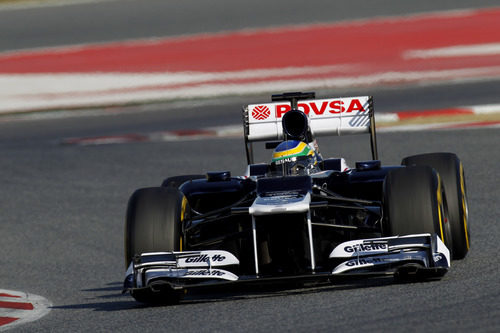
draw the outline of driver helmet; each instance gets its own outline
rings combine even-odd
[[[281,143],[276,147],[273,153],[271,165],[277,174],[281,173],[283,175],[307,175],[319,171],[318,164],[318,156],[314,149],[304,142],[296,140],[289,140]]]

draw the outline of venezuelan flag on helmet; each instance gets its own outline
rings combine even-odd
[[[281,143],[275,148],[272,159],[272,162],[276,162],[280,163],[281,161],[295,157],[308,156],[314,156],[314,150],[310,146],[305,143],[301,141],[293,140],[288,140],[290,141],[285,141]]]

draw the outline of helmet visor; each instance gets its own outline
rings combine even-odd
[[[307,156],[298,156],[284,159],[272,163],[272,175],[279,176],[302,175],[308,175],[315,172],[316,159],[314,155],[309,155]]]

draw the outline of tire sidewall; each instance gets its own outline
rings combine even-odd
[[[125,227],[125,255],[126,265],[128,266],[135,255],[147,252],[177,251],[181,250],[181,240],[182,222],[186,213],[187,202],[184,196],[179,190],[172,188],[153,187],[149,188],[140,189],[134,192],[129,201]]]
[[[437,234],[449,247],[451,244],[451,238],[444,228],[444,211],[442,189],[440,185],[439,177],[435,170],[427,166],[410,166],[390,171],[385,178],[383,186],[383,217],[382,232],[384,236],[399,236],[424,233]]]
[[[455,154],[451,153],[430,153],[428,154],[423,154],[406,157],[402,162],[403,165],[427,165],[435,169],[441,177],[446,198],[446,206],[448,214],[448,223],[450,226],[451,235],[453,240],[453,248],[452,250],[454,259],[461,259],[465,257],[470,247],[468,219],[468,212],[464,170],[461,162]]]

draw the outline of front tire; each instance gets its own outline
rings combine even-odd
[[[470,239],[468,223],[468,214],[465,181],[463,166],[461,162],[455,154],[451,153],[430,153],[411,156],[407,157],[402,160],[402,164],[407,166],[416,165],[427,165],[435,169],[439,174],[442,180],[445,191],[450,227],[453,240],[453,259],[463,259],[466,255],[470,247]]]
[[[443,200],[443,191],[438,174],[432,168],[425,166],[414,166],[412,167],[406,167],[390,171],[385,178],[383,188],[383,207],[384,211],[383,228],[383,234],[386,236],[391,236],[427,233],[436,234],[440,237],[450,250],[452,246],[452,239],[448,223],[445,224],[446,218]]]
[[[175,188],[169,188],[156,187],[140,189],[134,192],[129,201],[125,229],[125,262],[127,267],[135,256],[148,252],[159,252],[180,251],[182,246],[181,234],[182,222],[186,213],[187,203],[182,193]],[[132,295],[137,301],[147,303],[175,303],[179,298],[178,294],[170,290],[162,292],[155,292],[149,289],[142,290],[133,290]]]

